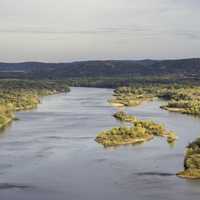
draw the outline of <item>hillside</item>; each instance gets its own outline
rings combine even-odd
[[[200,58],[195,58],[193,59],[167,60],[157,60],[121,61],[114,61],[110,60],[106,61],[87,61],[67,63],[44,63],[36,62],[14,63],[0,63],[0,78],[22,78],[45,79],[58,79],[81,78],[92,78],[107,77],[117,79],[115,78],[126,77],[131,78],[150,77],[165,78],[178,80],[183,79],[189,79],[198,80],[200,73]]]

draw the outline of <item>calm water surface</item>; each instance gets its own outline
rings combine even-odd
[[[0,200],[117,200],[158,200],[162,199],[167,200],[199,200],[200,196],[200,181],[190,181],[177,178],[174,174],[182,168],[185,146],[194,139],[200,136],[200,119],[184,115],[172,113],[159,109],[161,102],[149,102],[135,108],[131,108],[127,109],[128,112],[137,116],[142,119],[151,119],[157,122],[165,123],[168,129],[175,131],[179,137],[176,146],[172,147],[167,144],[165,139],[157,138],[145,144],[134,146],[128,146],[112,149],[105,149],[94,141],[96,134],[100,131],[121,125],[112,116],[116,109],[108,105],[107,100],[112,95],[112,90],[108,89],[82,88],[73,88],[70,93],[45,97],[42,104],[36,110],[27,112],[20,112],[16,114],[20,120],[14,122],[5,130],[0,135]]]

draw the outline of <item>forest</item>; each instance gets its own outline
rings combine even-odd
[[[200,78],[199,80],[200,70],[200,59],[196,58],[192,58],[190,59],[164,60],[115,60],[93,61],[86,61],[66,63],[47,63],[35,62],[13,63],[0,63],[0,78],[26,79],[47,80],[45,79],[54,80],[63,80],[67,81],[72,86],[104,87],[115,88],[121,86],[126,86],[134,84],[171,84],[173,83],[200,84]]]

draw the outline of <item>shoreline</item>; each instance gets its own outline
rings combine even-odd
[[[200,175],[194,175],[190,174],[193,172],[191,171],[186,170],[184,171],[179,172],[175,175],[178,177],[183,179],[192,180],[200,180]]]
[[[180,108],[171,107],[165,106],[161,106],[160,108],[167,111],[172,112],[174,112],[184,114],[185,110],[186,109]]]
[[[28,102],[30,103],[28,105],[24,105],[16,106],[15,105],[11,103],[14,109],[10,110],[10,116],[6,116],[6,114],[4,113],[2,113],[2,118],[4,118],[5,122],[4,120],[1,124],[0,122],[0,130],[4,129],[5,127],[11,123],[12,123],[15,118],[15,114],[16,112],[25,111],[29,111],[37,108],[40,103],[42,102],[41,99],[43,97],[47,96],[54,95],[65,92],[67,93],[70,92],[70,87],[69,90],[63,91],[62,89],[61,91],[55,90],[51,91],[51,90],[48,91],[47,89],[46,93],[40,94],[41,93],[35,94],[34,95],[30,97],[33,98],[32,102]],[[4,105],[4,106],[7,110],[8,105]],[[38,92],[40,92],[39,90]],[[31,92],[31,89],[30,90]],[[22,93],[23,95],[23,92]]]
[[[12,122],[14,118],[14,115],[12,118],[8,118],[3,124],[0,124],[0,130],[4,129],[5,127],[11,123],[12,123]]]
[[[132,145],[144,143],[153,139],[154,139],[154,136],[152,135],[148,135],[150,136],[145,136],[147,137],[143,138],[127,139],[127,141],[123,141],[115,143],[116,144],[112,144],[108,145],[110,144],[105,144],[101,138],[98,138],[98,135],[97,138],[94,140],[98,143],[101,144],[105,147],[115,147],[125,145]]]

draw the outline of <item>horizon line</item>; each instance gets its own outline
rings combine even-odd
[[[72,63],[87,62],[98,62],[121,61],[148,61],[146,60],[153,61],[164,61],[187,60],[191,60],[200,59],[200,57],[183,57],[181,58],[163,58],[157,59],[152,58],[130,59],[87,59],[67,61],[57,61],[53,62],[47,61],[33,61],[35,60],[29,61],[18,61],[14,62],[4,61],[0,61],[0,64],[17,64],[30,63],[34,63],[51,64],[68,64]]]

